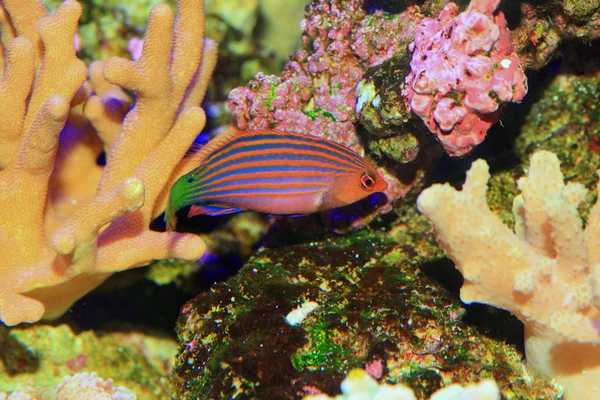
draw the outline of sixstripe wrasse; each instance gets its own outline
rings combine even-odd
[[[188,217],[199,215],[219,215],[250,210],[276,215],[302,215],[344,206],[362,199],[375,192],[383,192],[388,185],[372,165],[353,151],[343,146],[327,140],[302,134],[272,130],[260,131],[241,131],[233,129],[211,141],[192,157],[199,159],[199,166],[177,180],[171,189],[165,215],[168,230],[175,229],[177,210],[191,205]]]

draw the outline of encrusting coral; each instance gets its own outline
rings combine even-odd
[[[197,235],[150,231],[149,224],[164,208],[166,195],[171,182],[188,169],[183,156],[206,121],[200,105],[216,60],[216,46],[209,41],[204,44],[203,0],[180,0],[176,17],[168,5],[159,4],[152,9],[140,59],[135,62],[118,57],[90,65],[90,82],[86,82],[87,66],[75,56],[73,40],[82,8],[75,0],[65,0],[51,17],[39,1],[6,0],[0,9],[4,72],[0,82],[0,273],[0,320],[8,325],[60,316],[78,299],[107,279],[114,272],[144,265],[155,259],[167,258],[196,259],[205,251],[205,243]],[[129,111],[129,98],[120,87],[137,92],[135,106]],[[104,147],[107,161],[105,168],[96,165],[96,159]]]
[[[569,399],[586,400],[597,399],[600,392],[600,248],[600,201],[593,205],[584,230],[577,208],[588,192],[582,184],[570,182],[565,185],[557,155],[542,150],[531,157],[528,176],[519,179],[518,184],[521,194],[515,198],[513,205],[515,228],[514,233],[488,208],[486,201],[487,183],[490,177],[487,164],[482,159],[475,162],[468,173],[461,192],[447,185],[436,185],[424,191],[418,198],[418,209],[432,222],[438,242],[464,276],[465,282],[461,290],[461,299],[467,303],[476,302],[488,304],[510,311],[524,323],[526,356],[531,365],[561,383]]]
[[[449,2],[437,18],[424,18],[415,34],[415,39],[409,47],[413,52],[410,64],[411,72],[406,78],[406,85],[403,92],[412,111],[420,117],[450,155],[459,156],[466,154],[483,141],[487,131],[498,119],[504,102],[521,102],[527,91],[527,81],[519,57],[513,44],[504,14],[497,9],[501,0],[472,0],[467,9],[459,15],[457,5]]]
[[[136,400],[137,396],[129,390],[121,386],[114,386],[112,379],[105,380],[99,377],[97,373],[89,373],[85,372],[76,374],[72,376],[65,376],[62,382],[55,387],[42,389],[31,386],[20,389],[7,396],[6,394],[0,392],[0,400],[34,400],[44,398],[49,395],[56,400],[70,400],[74,399],[97,400]],[[53,392],[51,396],[49,392]]]

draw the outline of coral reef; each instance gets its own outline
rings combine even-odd
[[[600,305],[598,301],[598,288],[599,282],[597,241],[600,224],[600,202],[591,209],[585,230],[577,209],[588,193],[583,184],[571,182],[565,184],[556,155],[541,150],[532,156],[528,176],[520,179],[518,183],[521,194],[515,198],[513,205],[515,228],[513,232],[490,211],[486,203],[486,192],[489,175],[485,161],[474,162],[460,193],[448,185],[436,185],[424,191],[418,198],[418,207],[433,224],[438,242],[464,276],[466,281],[461,289],[461,299],[467,303],[476,302],[489,304],[508,310],[519,318],[525,326],[525,347],[528,363],[565,386],[566,395],[574,399],[595,399],[600,388]]]
[[[600,85],[600,58],[595,66],[578,61],[583,59],[580,52],[587,51],[598,54],[600,47],[599,41],[594,48],[583,44],[572,47],[573,53],[566,56],[572,58],[578,67],[592,68],[592,73],[563,68],[555,78],[541,89],[538,98],[525,118],[519,135],[515,140],[515,151],[524,163],[535,151],[546,150],[553,152],[559,157],[563,169],[570,171],[565,175],[569,178],[575,177],[588,188],[592,188],[596,183],[597,177],[595,172],[600,164],[600,114],[598,102],[597,89]],[[591,204],[595,193],[591,191],[586,203]],[[584,211],[590,206],[583,204]]]
[[[404,94],[413,112],[421,118],[450,156],[461,156],[469,152],[484,140],[487,130],[498,120],[503,103],[521,101],[527,92],[527,81],[518,56],[513,46],[505,17],[501,11],[496,11],[500,1],[472,0],[467,9],[459,15],[456,4],[449,2],[437,18],[424,18],[415,33],[415,38],[408,48],[413,52],[410,64],[411,71],[405,78]]]
[[[287,221],[267,238],[265,245],[236,275],[225,282],[213,285],[210,292],[203,293],[185,305],[177,328],[181,345],[174,370],[175,395],[181,399],[241,397],[294,399],[318,391],[331,395],[339,393],[339,383],[349,369],[366,368],[387,382],[401,382],[411,387],[418,398],[424,398],[455,381],[464,383],[494,377],[507,398],[558,398],[560,391],[525,368],[520,354],[500,340],[482,335],[462,321],[465,310],[417,266],[443,254],[425,233],[430,229],[414,208],[405,206],[406,217],[396,222],[394,231],[362,231],[343,236],[324,235],[317,218]]]
[[[513,32],[514,43],[526,66],[534,68],[542,68],[551,58],[561,42],[570,41],[588,41],[598,39],[600,35],[600,6],[597,1],[573,1],[551,0],[542,2],[529,2],[520,4],[520,12],[519,25]]]
[[[100,376],[113,378],[114,386],[124,386],[134,393],[141,399],[170,398],[172,390],[169,380],[169,374],[174,362],[177,346],[174,338],[152,332],[142,333],[138,327],[127,325],[127,332],[77,331],[65,323],[55,326],[40,323],[10,328],[0,327],[0,392],[41,392],[54,389],[63,382],[63,377],[80,373],[96,371]]]
[[[417,400],[411,389],[401,384],[391,385],[384,384],[378,385],[376,380],[368,374],[365,370],[359,369],[355,369],[350,371],[344,380],[341,385],[342,395],[331,397],[324,395],[311,395],[307,396],[302,400],[325,400],[329,399],[348,400],[358,398],[366,400]],[[452,385],[435,392],[430,398],[430,400],[454,400],[458,399],[481,400],[500,400],[500,395],[498,387],[492,379],[484,380],[477,384],[469,385],[463,388],[459,385]]]
[[[206,11],[207,37],[220,43],[219,52],[220,67],[215,72],[215,82],[217,93],[211,100],[225,101],[229,92],[236,87],[246,84],[257,72],[275,73],[280,71],[288,54],[296,48],[300,41],[299,35],[300,31],[299,24],[306,0],[291,0],[284,2],[276,0],[207,0],[205,5]],[[230,119],[221,123],[230,125]],[[225,111],[226,116],[230,118],[230,114]]]
[[[596,170],[600,164],[598,129],[600,125],[600,115],[598,111],[597,88],[600,84],[600,76],[597,72],[600,68],[600,40],[591,45],[587,43],[570,44],[567,48],[562,49],[563,59],[542,71],[541,77],[537,76],[531,89],[531,95],[523,106],[527,111],[526,115],[520,111],[521,107],[513,107],[505,109],[501,139],[504,143],[499,143],[499,134],[492,139],[494,146],[509,144],[510,149],[508,154],[495,148],[493,153],[486,157],[492,171],[487,197],[491,210],[500,217],[505,224],[512,228],[514,223],[510,200],[519,194],[515,178],[526,172],[530,156],[536,151],[547,150],[556,154],[561,162],[561,167],[567,180],[575,180],[590,189],[588,196],[580,206],[581,216],[585,222],[589,213],[589,209],[596,199],[594,188],[597,180]],[[452,171],[457,181],[461,181],[470,163],[465,163],[460,170]]]
[[[0,318],[7,326],[59,316],[79,298],[100,284],[114,272],[147,264],[154,259],[168,258],[197,259],[205,250],[204,242],[195,235],[150,231],[149,224],[164,208],[166,190],[178,175],[190,168],[182,158],[204,123],[206,117],[199,106],[215,62],[215,45],[202,46],[203,26],[202,1],[181,0],[177,18],[167,5],[158,5],[152,9],[141,58],[136,62],[118,58],[90,65],[90,82],[85,84],[86,66],[75,57],[73,39],[81,9],[77,1],[67,0],[50,17],[40,2],[5,1],[2,5],[4,24],[2,47],[7,49],[6,70],[0,82],[3,129],[1,133],[0,218],[3,222],[0,238],[2,280],[0,284]],[[119,87],[137,92],[135,106],[129,109],[127,96]],[[104,148],[107,155],[106,167],[98,166],[95,161]],[[83,102],[83,107],[69,108]]]
[[[53,388],[41,390],[32,387],[14,392],[6,397],[6,394],[0,394],[0,400],[34,400],[41,397],[45,397],[52,393],[52,398],[58,400],[71,400],[75,399],[98,400],[136,400],[137,396],[127,389],[123,387],[113,385],[112,379],[105,380],[101,378],[95,373],[81,373],[70,376],[65,376],[60,384]]]
[[[392,40],[381,32],[371,36],[372,28],[368,27],[368,20],[376,24],[381,24],[383,20],[373,17],[368,19],[361,0],[310,2],[302,23],[303,47],[291,57],[280,77],[260,73],[246,86],[233,90],[229,97],[229,105],[236,125],[242,129],[259,129],[272,128],[309,134],[326,138],[344,145],[364,155],[364,146],[355,126],[354,110],[356,101],[355,88],[370,63],[385,59],[386,55],[393,54],[412,40],[411,30],[415,29],[417,21],[409,15],[395,25],[393,31],[406,31]],[[379,172],[383,174],[390,185],[386,193],[392,201],[404,195],[416,184],[418,165],[391,166],[389,171],[382,167]]]
[[[69,400],[77,397],[92,400],[109,398],[112,400],[134,400],[138,397],[126,388],[120,386],[114,387],[111,379],[105,380],[101,378],[95,373],[81,373],[70,376],[64,377],[62,382],[57,386],[56,390],[57,400]]]
[[[287,56],[300,43],[299,30],[299,23],[306,0],[295,0],[282,3],[276,0],[206,0],[204,6],[206,18],[206,37],[220,43],[219,52],[220,66],[215,73],[215,79],[211,85],[210,94],[212,116],[218,116],[221,124],[230,124],[230,113],[219,110],[231,89],[244,84],[258,72],[275,73],[280,71]],[[149,11],[160,0],[137,0],[133,2],[125,2],[118,0],[81,0],[82,11],[77,36],[79,45],[77,49],[78,56],[87,63],[96,60],[104,60],[112,56],[131,57],[135,60],[135,56],[141,49],[142,38],[145,30]],[[44,0],[44,4],[53,12],[63,0]],[[175,0],[161,1],[174,8]]]
[[[357,88],[357,116],[367,129],[371,135],[392,137],[415,134],[415,127],[401,95],[405,82],[397,76],[406,76],[408,72],[408,61],[406,52],[402,46],[398,49],[392,44],[386,42],[381,36],[403,43],[407,33],[418,33],[419,29],[409,29],[403,22],[407,16],[418,23],[424,19],[426,15],[438,15],[445,4],[436,2],[425,2],[421,7],[419,12],[409,7],[396,14],[390,15],[377,11],[365,18],[367,36],[370,40],[359,55],[372,54],[373,64]],[[512,45],[523,66],[538,69],[542,68],[557,54],[556,50],[561,42],[569,41],[576,42],[584,38],[590,41],[599,37],[600,8],[588,2],[583,7],[572,7],[572,2],[551,1],[534,3],[527,2],[516,5],[509,2],[501,2],[500,7],[507,15],[512,30],[510,34]],[[391,50],[380,58],[377,51],[380,47]],[[502,12],[497,10],[493,18],[499,17]],[[576,17],[575,8],[583,13]],[[396,35],[388,35],[390,31],[398,31]],[[490,7],[498,3],[489,1]],[[488,1],[481,4],[488,8]],[[427,18],[433,24],[435,19]],[[505,134],[509,135],[508,130],[504,129]]]
[[[456,135],[442,135],[440,130],[455,128],[457,119],[463,118],[466,132],[466,125],[473,125],[477,134],[462,135],[469,144],[447,144],[451,154],[460,156],[482,141],[485,132],[498,118],[500,105],[508,101],[519,101],[527,91],[522,66],[541,68],[547,63],[561,41],[583,37],[590,39],[598,37],[599,8],[589,4],[581,11],[560,2],[523,3],[520,11],[513,5],[505,5],[515,26],[511,35],[502,11],[496,10],[499,0],[491,2],[474,1],[468,10],[458,16],[456,6],[450,6],[443,12],[444,2],[426,2],[419,7],[400,5],[397,13],[387,13],[377,6],[373,13],[359,1],[327,0],[310,3],[303,24],[303,48],[291,56],[283,72],[278,76],[259,74],[246,86],[232,91],[229,104],[236,124],[242,128],[274,128],[297,131],[325,137],[345,144],[360,152],[370,149],[378,157],[402,163],[414,162],[420,149],[427,149],[429,144],[414,121],[402,95],[405,77],[409,72],[410,57],[406,46],[421,36],[419,25],[424,21],[428,28],[427,33],[438,34],[436,44],[442,48],[416,52],[420,55],[433,55],[429,62],[441,65],[435,61],[448,54],[469,62],[475,74],[462,82],[459,90],[455,90],[441,102],[438,113],[444,127],[435,121],[432,99],[417,111],[427,119],[429,127],[437,131],[441,139],[450,142]],[[488,38],[475,46],[451,46],[444,38],[444,32],[450,35],[450,27],[463,27],[476,20],[485,25],[483,34]],[[383,162],[382,169],[393,170],[402,183],[389,176],[391,184],[387,194],[391,201],[404,196],[413,182],[401,173],[406,166],[391,166]],[[358,118],[367,129],[367,137],[360,135],[355,124]],[[414,57],[414,76],[424,68]],[[466,76],[464,68],[454,68],[454,75]],[[425,18],[440,13],[444,19]],[[457,29],[456,36],[462,31],[467,38],[469,30]],[[443,82],[451,84],[445,75]],[[428,41],[417,40],[421,45]]]
[[[529,364],[563,384],[569,399],[594,398],[600,368],[597,252],[594,243],[600,212],[595,187],[600,156],[598,89],[600,82],[600,6],[597,1],[457,1],[457,7],[445,0],[407,1],[371,0],[206,0],[207,37],[220,40],[218,77],[210,89],[209,124],[202,137],[213,135],[230,122],[223,93],[236,86],[228,101],[236,124],[247,129],[275,128],[312,134],[342,143],[366,156],[389,181],[388,200],[405,199],[392,209],[383,195],[330,213],[290,219],[251,214],[181,221],[179,235],[159,232],[167,187],[190,166],[182,156],[206,122],[199,106],[217,58],[215,43],[204,39],[202,0],[181,0],[175,16],[171,4],[154,6],[145,39],[140,41],[151,0],[122,4],[117,1],[85,0],[78,29],[79,5],[69,0],[48,13],[38,0],[1,1],[0,172],[0,396],[56,398],[56,389],[97,390],[141,398],[326,398],[384,396],[388,389],[413,398],[468,396],[458,385],[494,378],[502,399],[563,399],[563,388],[523,362],[523,332]],[[419,76],[438,78],[459,75],[462,86],[435,87],[425,113],[413,112]],[[492,172],[490,180],[481,161],[474,164],[462,191],[436,185],[424,192],[418,204],[434,221],[434,229],[411,201],[429,180],[460,186],[463,173],[474,157],[485,157]],[[57,316],[115,272],[154,261],[153,266],[116,275],[52,326],[45,323],[12,327],[5,326]],[[437,132],[451,155],[463,155],[479,143],[502,109],[502,119],[475,154],[461,158],[442,157],[439,168],[431,168],[444,152],[420,116]],[[463,299],[507,308],[522,321],[492,307],[462,304],[457,300],[462,279],[443,252],[447,252],[465,276]],[[177,325],[179,344],[139,322],[169,330],[181,303],[200,293],[184,307]],[[463,109],[477,128],[462,137],[452,112]],[[83,63],[125,53],[131,37],[136,63],[122,59]],[[523,67],[529,68],[530,93],[521,105],[507,105],[525,93]],[[289,16],[304,3],[309,3],[298,35],[298,16]],[[300,42],[301,47],[278,73],[287,51]],[[369,223],[367,229],[341,236],[331,234]],[[450,40],[473,36],[473,29],[482,34],[456,46]],[[446,55],[459,61],[449,65],[439,61]],[[506,202],[516,196],[514,209]]]

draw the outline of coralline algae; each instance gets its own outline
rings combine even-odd
[[[436,18],[425,18],[416,31],[414,42],[409,46],[413,54],[410,64],[411,72],[406,78],[404,93],[412,111],[420,117],[450,155],[459,156],[466,154],[483,141],[487,131],[499,118],[502,105],[507,102],[520,102],[527,92],[527,79],[522,68],[520,60],[512,43],[504,14],[496,10],[500,1],[473,0],[465,12],[458,14],[458,7],[453,3],[449,3]]]

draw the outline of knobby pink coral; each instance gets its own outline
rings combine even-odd
[[[436,136],[450,155],[459,156],[466,154],[484,140],[487,131],[498,119],[503,103],[521,101],[527,91],[527,80],[522,68],[521,62],[511,41],[511,35],[503,13],[496,10],[501,0],[473,0],[465,11],[457,15],[457,6],[453,3],[448,3],[437,18],[425,18],[415,33],[415,38],[409,49],[414,52],[410,63],[411,71],[405,80],[404,94],[412,111],[419,116]]]

